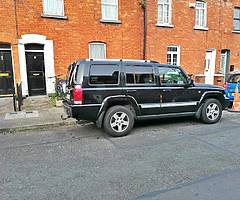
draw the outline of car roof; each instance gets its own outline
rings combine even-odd
[[[76,61],[76,62],[80,64],[81,63],[85,63],[92,62],[101,64],[106,63],[116,63],[120,62],[135,64],[141,64],[139,63],[146,64],[156,64],[160,67],[173,67],[178,68],[181,66],[166,64],[161,64],[157,61],[151,60],[139,60],[123,59],[83,59]]]

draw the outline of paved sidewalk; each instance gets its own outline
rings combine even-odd
[[[13,133],[17,131],[20,131],[36,129],[49,129],[53,127],[60,126],[76,125],[76,120],[72,119],[68,119],[64,120],[61,119],[61,115],[64,115],[64,111],[62,107],[58,108],[54,107],[54,108],[45,109],[29,111],[13,112],[4,113],[0,113],[0,133],[4,134],[5,133]]]

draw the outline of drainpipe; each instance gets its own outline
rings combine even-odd
[[[146,4],[146,0],[142,0],[141,2],[142,10],[143,8],[144,20],[144,24],[143,31],[144,29],[143,42],[143,60],[146,60],[147,56],[147,45],[146,47],[147,43],[147,15]]]
[[[13,0],[14,6],[14,11],[15,19],[15,23],[16,37],[16,41],[18,41],[18,34],[19,36],[18,29],[18,22],[17,9],[17,4],[16,0]]]

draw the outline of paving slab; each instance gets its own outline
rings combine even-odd
[[[62,107],[58,108],[54,108],[38,110],[28,111],[15,112],[5,113],[0,113],[0,133],[9,133],[19,131],[23,131],[29,129],[46,128],[55,126],[72,125],[76,124],[76,120],[72,119],[62,120],[61,115],[64,115],[64,111]]]

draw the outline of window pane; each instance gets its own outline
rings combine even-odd
[[[176,85],[182,85],[187,83],[186,78],[180,70],[176,68],[171,68],[159,67],[160,81],[161,85],[169,85],[167,86]]]
[[[234,20],[234,22],[233,27],[234,25],[233,29],[236,30],[240,30],[240,20]]]
[[[118,65],[91,65],[90,70],[90,84],[118,84],[119,76],[119,71],[120,69]]]
[[[169,23],[169,5],[166,5],[165,3],[164,8],[164,23]]]
[[[202,27],[206,27],[206,3],[204,2],[197,2],[196,4],[196,8],[195,11],[196,9],[195,13],[196,11],[195,16],[195,25],[198,26]]]
[[[171,64],[171,54],[167,54],[167,64]]]
[[[55,15],[63,16],[64,14],[64,1],[62,0],[43,0],[43,10],[44,14]]]
[[[102,3],[114,4],[118,4],[118,0],[102,0]]]
[[[232,83],[240,83],[240,75],[234,75],[230,78],[229,82]]]
[[[159,0],[158,3],[158,22],[160,23],[164,23],[168,24],[171,23],[170,14],[170,0]]]
[[[150,67],[142,66],[127,66],[126,69],[126,80],[128,84],[134,84],[132,83],[139,84],[154,84],[154,77],[153,68],[149,66]]]
[[[109,20],[118,20],[118,1],[112,0],[111,1],[109,0],[108,1],[104,0],[103,2],[102,0],[102,19]]]
[[[177,54],[173,54],[173,65],[177,65]]]
[[[101,44],[93,43],[89,45],[90,51],[89,50],[90,54],[89,56],[90,58],[101,59],[105,59],[106,57],[105,53],[106,49],[105,48],[105,44]]]
[[[240,17],[240,8],[235,8],[234,11],[234,17],[235,19],[239,19]]]
[[[158,21],[163,22],[163,5],[161,4],[159,4],[158,9]]]

